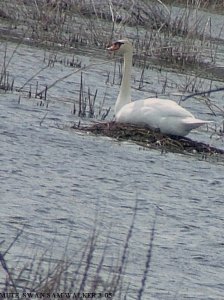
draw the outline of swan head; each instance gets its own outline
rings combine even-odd
[[[124,54],[128,52],[132,52],[133,48],[133,47],[130,41],[129,41],[125,39],[120,39],[122,40],[118,40],[114,42],[113,42],[111,46],[107,47],[107,50],[111,52],[116,52],[120,54]]]

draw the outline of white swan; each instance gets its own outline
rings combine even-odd
[[[195,118],[191,113],[173,101],[166,99],[150,98],[131,102],[131,74],[133,50],[132,44],[127,40],[118,40],[111,45],[107,50],[116,52],[117,51],[124,55],[124,62],[123,75],[119,94],[115,106],[115,118],[116,122],[133,124],[146,125],[153,129],[159,129],[161,133],[173,135],[185,136],[192,130],[204,124],[210,123],[212,121],[207,121]]]

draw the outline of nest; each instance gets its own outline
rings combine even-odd
[[[195,154],[199,153],[204,155],[205,157],[215,155],[224,155],[224,150],[216,148],[204,143],[195,141],[185,137],[177,136],[165,135],[158,131],[151,129],[147,127],[141,127],[130,124],[124,124],[112,122],[98,122],[91,125],[79,126],[81,125],[73,125],[73,128],[77,130],[99,135],[107,136],[119,140],[127,140],[132,141],[141,146],[148,148],[161,149],[162,152],[173,152],[182,153]]]

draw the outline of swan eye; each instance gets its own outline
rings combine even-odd
[[[119,47],[125,43],[119,41],[117,42],[114,43],[114,44],[116,47],[121,48]]]

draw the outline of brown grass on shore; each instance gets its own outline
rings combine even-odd
[[[209,22],[198,14],[205,1],[187,1],[184,6],[176,15],[171,17],[172,11],[172,6],[168,7],[161,1],[134,1],[129,0],[121,1],[108,1],[105,6],[104,2],[97,0],[93,1],[89,0],[81,1],[77,0],[21,1],[14,0],[10,1],[3,0],[0,9],[0,14],[4,19],[8,19],[11,34],[15,33],[17,29],[23,33],[20,38],[26,37],[43,45],[55,47],[60,44],[61,47],[69,48],[70,47],[88,46],[105,49],[105,45],[111,40],[122,36],[126,36],[134,40],[136,50],[136,59],[140,60],[155,57],[164,61],[168,61],[173,64],[173,67],[178,66],[183,67],[190,65],[195,68],[204,62],[204,51],[209,48],[211,56],[209,59],[213,63],[215,60],[217,49],[215,45],[215,41],[211,41]]]

